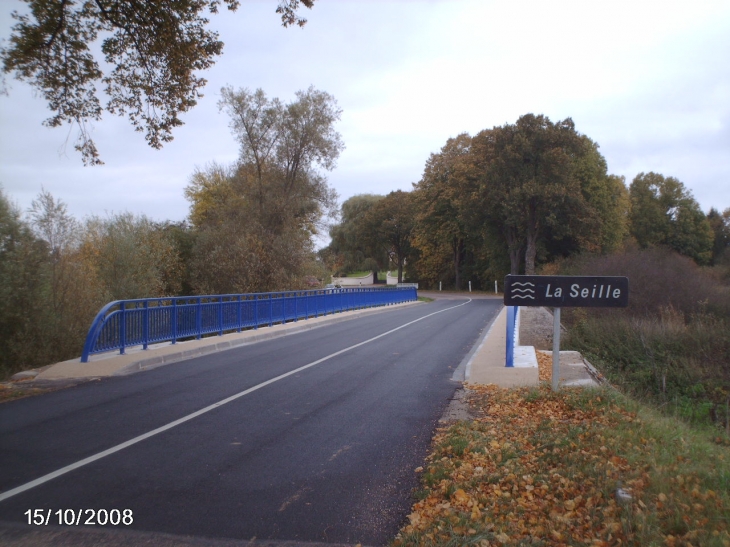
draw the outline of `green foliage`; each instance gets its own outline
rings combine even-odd
[[[385,197],[381,195],[369,194],[360,194],[350,198],[341,205],[340,222],[331,226],[329,232],[331,239],[330,245],[319,253],[324,256],[331,271],[335,273],[342,273],[351,271],[378,268],[378,260],[374,259],[372,250],[363,231],[365,220],[370,209],[374,207],[376,203]],[[365,261],[374,262],[365,267]]]
[[[437,286],[440,280],[460,290],[468,245],[475,243],[470,238],[468,207],[475,204],[471,201],[474,191],[474,167],[470,152],[472,139],[468,134],[463,133],[448,140],[438,154],[431,154],[426,164],[422,178],[415,186],[414,199],[416,206],[416,223],[413,236],[413,245],[418,251],[418,260],[412,269],[426,286]]]
[[[93,270],[104,301],[150,297],[172,296],[180,293],[182,278],[182,265],[175,243],[167,232],[144,216],[136,216],[129,213],[122,213],[103,218],[94,216],[87,219],[81,251],[85,261]]]
[[[190,218],[197,235],[191,251],[190,272],[191,284],[196,293],[236,293],[304,288],[309,286],[307,279],[323,267],[313,259],[313,237],[323,229],[322,217],[333,215],[337,195],[328,185],[323,172],[334,168],[336,160],[344,146],[334,126],[341,113],[333,96],[311,88],[297,93],[295,101],[285,105],[278,99],[268,99],[263,91],[223,89],[220,106],[231,116],[231,127],[242,148],[239,162],[230,168],[214,164],[194,173],[185,192],[191,204]]]
[[[35,237],[28,223],[23,221],[17,208],[12,205],[4,194],[0,192],[0,370],[4,375],[17,370],[24,362],[33,362],[37,357],[37,345],[39,334],[35,324],[42,313],[42,296],[44,291],[43,272],[48,256],[47,246]]]
[[[625,222],[623,188],[620,179],[607,177],[605,160],[598,151],[598,146],[585,136],[578,133],[570,119],[554,123],[544,116],[528,114],[519,118],[515,124],[483,131],[474,137],[473,152],[480,169],[480,201],[483,223],[490,224],[505,240],[511,260],[511,273],[519,274],[522,252],[526,273],[534,274],[540,254],[568,255],[582,250],[605,251],[615,248],[623,238]]]
[[[601,257],[591,256],[563,267],[562,273],[600,275],[627,275],[630,280],[631,293],[629,309],[623,310],[600,310],[580,309],[566,310],[565,320],[569,325],[568,347],[582,352],[613,382],[635,395],[649,399],[670,413],[695,422],[726,424],[726,403],[730,395],[730,290],[689,259],[666,249],[651,248],[644,250],[630,250],[620,254]]]
[[[712,259],[712,252],[715,235],[709,222],[690,193],[679,180],[651,172],[637,174],[630,187],[631,208],[630,217],[631,234],[642,248],[657,245],[667,245],[681,254],[688,256],[700,264],[709,264]]]
[[[172,140],[172,129],[183,124],[179,116],[196,105],[206,81],[196,74],[211,67],[224,46],[215,31],[209,30],[203,12],[217,13],[221,3],[233,12],[239,7],[239,0],[157,0],[152,2],[96,0],[92,1],[25,0],[30,13],[12,12],[16,22],[7,47],[0,50],[4,72],[29,83],[43,96],[54,115],[43,123],[52,128],[66,123],[79,125],[79,137],[75,148],[80,151],[85,164],[101,164],[99,154],[87,128],[88,122],[100,120],[104,109],[113,114],[127,117],[136,130],[146,132],[145,139],[151,147],[158,148]],[[310,9],[315,0],[282,0],[276,11],[281,15],[284,26],[295,24],[303,26],[306,20],[297,14],[299,3]],[[99,39],[103,62],[98,62],[92,46]],[[97,87],[100,83],[108,101],[103,107]]]
[[[715,265],[725,265],[730,266],[730,208],[725,209],[722,214],[713,207],[706,216],[714,235],[714,241],[712,249],[712,263]]]
[[[170,225],[160,225],[127,213],[103,218],[91,217],[83,225],[67,213],[65,204],[44,190],[32,203],[25,218],[0,192],[0,352],[0,374],[5,377],[19,370],[45,365],[78,356],[90,324],[99,309],[110,300],[180,294],[183,271],[179,249],[184,249],[183,234],[174,235]]]
[[[371,258],[382,257],[387,257],[388,263],[379,265],[384,266],[391,264],[395,266],[399,283],[403,281],[403,268],[406,261],[412,254],[411,242],[415,219],[415,207],[412,193],[404,192],[399,190],[390,193],[382,199],[373,204],[365,214],[358,229],[359,239],[370,252]]]

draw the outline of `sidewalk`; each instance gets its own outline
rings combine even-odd
[[[515,367],[506,368],[506,307],[503,307],[484,337],[479,347],[466,368],[465,375],[466,382],[481,384],[495,384],[502,387],[535,386],[539,385],[539,373],[533,347],[515,346]],[[532,351],[533,367],[529,357],[529,351]]]
[[[514,367],[506,368],[506,307],[503,308],[479,343],[478,348],[466,366],[465,382],[477,384],[493,384],[503,387],[537,386],[539,382],[539,370],[534,346],[525,346],[515,345]],[[590,364],[585,361],[580,353],[575,351],[560,351],[560,386],[595,386],[599,383],[594,379],[602,377]],[[541,308],[533,308],[534,312],[542,312],[544,322],[546,316],[552,322],[552,314]],[[522,313],[526,312],[529,308],[523,308]],[[552,343],[552,334],[550,334],[550,346]],[[552,355],[551,351],[544,352]]]

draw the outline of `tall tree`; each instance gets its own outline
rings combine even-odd
[[[389,262],[393,264],[397,271],[398,284],[403,281],[403,270],[406,260],[411,256],[411,244],[412,234],[415,222],[415,212],[413,194],[399,190],[390,193],[384,198],[376,202],[367,212],[363,220],[360,237],[372,251],[373,256],[387,256]]]
[[[244,292],[300,288],[308,271],[320,271],[314,260],[313,238],[324,226],[323,217],[335,215],[336,193],[328,185],[325,172],[334,168],[343,144],[334,126],[341,114],[334,97],[311,87],[296,94],[296,99],[287,105],[278,99],[268,99],[263,91],[223,89],[220,107],[230,115],[232,130],[241,147],[239,162],[229,167],[213,164],[193,174],[185,195],[191,202],[190,218],[197,231],[192,263],[192,283],[198,292]]]
[[[182,275],[182,266],[176,245],[167,233],[145,216],[137,216],[130,213],[120,213],[104,218],[95,216],[87,218],[81,250],[83,260],[92,267],[99,284],[105,301],[123,299],[169,296],[179,294]]]
[[[431,283],[437,283],[447,267],[456,289],[460,290],[461,286],[463,265],[469,233],[464,211],[473,194],[473,160],[470,154],[472,139],[468,134],[463,133],[454,138],[450,138],[438,154],[432,154],[427,161],[421,180],[415,185],[414,198],[417,210],[413,239],[413,245],[420,250],[419,271]]]
[[[520,259],[524,251],[525,272],[534,275],[540,246],[545,246],[547,241],[570,243],[568,248],[597,250],[603,238],[607,242],[621,238],[620,222],[612,227],[606,221],[617,212],[620,200],[614,193],[619,190],[615,180],[607,178],[605,162],[592,141],[577,132],[571,119],[555,122],[542,115],[526,114],[514,124],[483,131],[473,138],[473,153],[480,172],[481,188],[480,198],[485,207],[485,220],[491,223],[503,233],[510,254],[511,272],[515,274],[520,272]]]
[[[19,209],[14,206],[0,189],[0,372],[4,375],[20,370],[23,365],[36,365],[40,353],[44,353],[42,339],[38,328],[43,314],[44,277],[43,272],[48,255],[46,245],[34,235],[30,225],[22,218]]]
[[[241,150],[237,175],[239,185],[251,187],[254,192],[247,195],[257,203],[261,219],[267,229],[276,230],[285,219],[295,219],[314,234],[321,228],[319,222],[324,214],[333,214],[337,195],[328,185],[323,172],[333,170],[344,145],[340,135],[333,126],[340,118],[341,112],[334,97],[310,86],[307,90],[297,92],[295,101],[285,105],[277,98],[269,100],[261,89],[251,92],[245,88],[236,91],[229,87],[223,89],[220,107],[230,115],[232,131],[241,145]]]
[[[15,21],[8,47],[0,50],[4,72],[26,81],[43,96],[54,115],[44,122],[49,128],[68,123],[80,127],[76,148],[81,153],[84,164],[102,164],[88,129],[88,122],[100,120],[104,109],[113,114],[127,117],[136,130],[146,132],[146,140],[151,147],[158,148],[172,140],[172,129],[183,124],[179,115],[195,106],[207,81],[197,74],[211,67],[224,48],[217,32],[209,30],[205,11],[214,15],[222,4],[234,12],[239,6],[239,0],[25,0],[30,13],[12,12]],[[310,9],[315,0],[281,0],[277,8],[285,27],[294,24],[303,26],[307,21],[297,13],[300,3]],[[93,45],[100,37],[103,65],[97,60]],[[109,101],[103,107],[97,87],[100,83]],[[107,71],[104,66],[114,67]]]
[[[331,238],[331,242],[326,253],[330,258],[330,263],[333,273],[369,269],[378,262],[377,257],[373,256],[373,249],[369,244],[371,240],[370,236],[367,232],[366,221],[369,212],[385,196],[372,194],[359,194],[349,198],[341,205],[340,222],[331,226],[329,233]]]
[[[642,248],[658,245],[667,245],[680,253],[693,259],[699,264],[709,264],[712,258],[712,250],[714,235],[710,224],[689,190],[676,178],[651,172],[641,173],[634,178],[630,187],[631,210],[630,215],[630,232]]]
[[[718,264],[724,261],[730,262],[730,208],[725,209],[722,213],[712,207],[707,216],[708,221],[714,233],[714,242],[712,250],[712,264]]]

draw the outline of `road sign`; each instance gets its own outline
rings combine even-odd
[[[504,302],[505,306],[548,306],[557,308],[566,307],[626,307],[628,303],[629,286],[627,277],[558,276],[516,275],[508,275],[505,279]]]

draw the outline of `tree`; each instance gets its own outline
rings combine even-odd
[[[693,259],[699,264],[709,264],[711,260],[714,234],[708,221],[691,194],[678,179],[651,172],[637,174],[630,187],[631,210],[630,215],[630,228],[631,234],[642,248],[658,245],[667,245],[680,253]]]
[[[14,11],[11,16],[16,20],[7,48],[0,50],[4,73],[14,73],[15,78],[27,82],[43,96],[54,115],[43,123],[52,128],[66,123],[80,127],[76,147],[87,166],[102,163],[88,129],[88,122],[100,120],[104,109],[113,114],[127,117],[137,131],[146,131],[146,140],[151,147],[160,148],[172,139],[172,129],[183,124],[179,116],[196,105],[206,81],[198,73],[211,67],[224,48],[217,33],[206,28],[209,21],[203,14],[205,10],[214,15],[222,4],[233,12],[239,7],[239,0],[158,0],[141,2],[136,0],[25,0],[31,13],[24,14]],[[310,9],[315,0],[281,0],[277,9],[285,27],[294,24],[302,26],[307,22],[297,12],[300,3]],[[100,50],[104,63],[114,68],[106,72],[95,57],[91,45],[102,37]],[[100,83],[109,99],[103,108],[97,87]]]
[[[480,174],[480,199],[484,206],[484,220],[502,232],[507,245],[513,274],[519,273],[522,252],[524,256],[525,273],[534,274],[540,249],[563,247],[562,254],[582,250],[599,250],[621,239],[621,221],[610,221],[615,215],[621,220],[621,201],[618,180],[607,178],[605,161],[592,141],[577,132],[571,118],[553,123],[546,116],[526,114],[514,124],[482,131],[473,138],[473,151]]]
[[[38,327],[43,310],[43,267],[47,257],[47,246],[35,237],[31,228],[22,218],[20,212],[0,190],[0,365],[3,375],[11,374],[25,365],[35,365],[43,347]]]
[[[296,92],[297,100],[285,105],[277,98],[269,100],[261,89],[251,92],[245,88],[235,91],[230,87],[222,89],[222,98],[219,104],[231,117],[231,129],[242,147],[236,174],[239,186],[248,187],[247,196],[257,204],[261,221],[267,229],[275,231],[286,220],[294,219],[313,234],[318,233],[320,219],[326,214],[333,214],[337,195],[327,184],[327,180],[322,172],[334,169],[336,161],[344,147],[340,134],[334,129],[334,125],[340,118],[341,112],[334,97],[310,86],[307,90]]]
[[[421,180],[415,185],[414,195],[417,211],[413,239],[413,244],[420,252],[418,264],[419,274],[430,283],[436,283],[446,274],[452,279],[457,290],[461,288],[462,271],[469,232],[464,212],[473,195],[474,167],[471,151],[472,139],[468,134],[463,133],[454,138],[450,138],[438,154],[432,154],[427,161]]]
[[[104,218],[92,217],[86,221],[84,237],[81,248],[82,258],[91,267],[98,282],[105,301],[127,299],[161,297],[179,294],[182,275],[182,266],[175,242],[171,240],[168,234],[145,216],[136,216],[130,213],[121,213]]]
[[[730,208],[725,209],[722,213],[712,207],[707,216],[707,219],[714,233],[714,242],[712,250],[712,262],[714,265],[722,263],[723,261],[730,262]]]
[[[296,94],[296,99],[287,105],[278,99],[268,99],[263,91],[223,89],[220,107],[230,115],[232,131],[242,147],[238,163],[229,167],[213,164],[193,174],[185,195],[191,202],[190,219],[198,234],[192,251],[191,276],[193,287],[199,292],[245,292],[302,288],[308,271],[318,271],[319,265],[315,264],[313,238],[323,227],[322,217],[334,215],[336,193],[328,185],[324,172],[334,168],[343,144],[333,126],[341,114],[334,97],[311,87]]]
[[[369,212],[385,196],[372,194],[359,194],[348,199],[341,205],[340,222],[331,226],[329,233],[332,240],[324,255],[329,256],[329,263],[333,273],[343,273],[365,269],[370,269],[373,261],[377,262],[368,243],[368,235],[364,226],[366,218]]]
[[[361,228],[361,239],[370,250],[373,257],[382,256],[388,257],[388,261],[396,267],[398,283],[403,282],[403,268],[406,261],[411,254],[411,242],[413,229],[415,222],[415,211],[412,193],[404,192],[399,190],[390,193],[371,207],[364,216]]]

